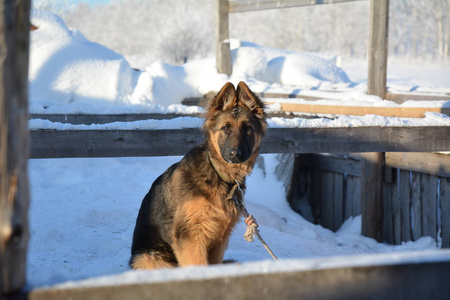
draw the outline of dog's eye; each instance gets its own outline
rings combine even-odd
[[[224,126],[220,129],[226,133],[229,133],[230,131],[230,127],[228,124]]]
[[[253,127],[247,124],[245,124],[242,129],[244,130],[242,131],[247,133],[247,135],[251,135],[253,132]]]

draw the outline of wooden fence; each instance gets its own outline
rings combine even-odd
[[[0,83],[0,286],[1,298],[15,297],[19,299],[58,299],[62,298],[83,299],[90,298],[105,299],[119,298],[123,295],[140,297],[149,293],[169,299],[177,299],[188,291],[195,291],[199,298],[215,291],[215,296],[231,295],[241,298],[272,296],[288,298],[316,295],[316,299],[325,294],[339,300],[343,285],[335,285],[337,276],[348,285],[346,297],[356,299],[379,297],[389,298],[393,295],[402,298],[433,295],[433,299],[448,299],[443,279],[449,276],[449,257],[444,255],[439,261],[426,261],[413,266],[411,262],[401,265],[361,268],[356,266],[297,272],[286,272],[269,276],[263,273],[252,276],[243,276],[207,281],[211,288],[204,288],[205,281],[195,280],[174,283],[122,285],[114,287],[102,286],[96,289],[82,288],[24,292],[26,252],[29,232],[27,215],[29,202],[27,172],[26,164],[29,152],[29,141],[27,133],[27,62],[29,41],[28,37],[30,1],[4,1],[0,6],[0,44],[2,52]],[[362,127],[340,128],[270,128],[262,147],[262,153],[322,153],[406,151],[417,152],[444,151],[450,149],[450,127],[431,127]],[[146,130],[37,130],[31,132],[31,157],[35,158],[173,155],[180,155],[202,140],[203,133],[197,128],[189,129]],[[378,197],[373,198],[361,195],[362,232],[375,237],[383,227],[379,220],[383,210],[383,204]],[[377,176],[382,164],[379,153],[369,153],[365,156],[361,173],[361,187],[367,181],[375,191],[379,192]],[[438,199],[448,197],[446,188],[448,183],[438,179],[438,184],[444,188]],[[299,282],[313,283],[314,290],[296,288]],[[391,288],[386,288],[391,278],[402,278]],[[247,293],[249,286],[270,288],[257,288],[258,293]],[[386,7],[387,0],[371,1]],[[417,283],[417,277],[423,277],[422,286]],[[174,286],[183,286],[178,295]],[[445,203],[441,211],[449,211]],[[374,169],[368,162],[376,161]],[[414,268],[414,276],[409,276]]]
[[[251,11],[265,9],[273,9],[294,7],[310,5],[325,4],[355,1],[361,1],[359,0],[266,0],[234,1],[224,0],[217,0],[216,49],[216,67],[219,72],[224,74],[231,75],[232,71],[232,64],[229,40],[229,14],[247,11]],[[371,0],[370,11],[370,22],[369,55],[368,94],[377,95],[384,99],[386,92],[387,56],[388,34],[389,6],[389,0]]]
[[[431,153],[417,153],[387,152],[384,159],[385,163],[383,186],[383,238],[385,242],[398,245],[403,242],[414,241],[423,236],[430,236],[436,239],[437,243],[444,248],[450,247],[450,155]],[[277,172],[286,185],[288,200],[293,208],[310,221],[335,231],[339,229],[345,220],[351,217],[361,215],[361,183],[362,164],[360,155],[299,154],[283,156]]]

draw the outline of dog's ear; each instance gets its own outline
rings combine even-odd
[[[239,102],[245,106],[257,116],[258,118],[262,119],[265,117],[264,108],[264,104],[248,87],[245,83],[241,81],[238,85],[236,94],[238,95]]]
[[[224,110],[230,109],[235,105],[237,101],[235,88],[233,84],[229,82],[227,82],[221,89],[219,92],[212,101],[211,104],[211,108],[214,108],[213,107],[217,110],[226,111]]]

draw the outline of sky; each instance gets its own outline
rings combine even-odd
[[[86,2],[90,4],[91,5],[103,4],[111,2],[111,0],[71,0],[74,2],[72,3]]]

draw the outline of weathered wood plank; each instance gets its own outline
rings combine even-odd
[[[321,171],[317,169],[310,169],[311,175],[312,188],[311,195],[311,203],[314,220],[315,225],[316,224],[320,224],[321,214],[321,205],[320,200],[322,197],[321,182],[322,184],[321,177]]]
[[[113,285],[60,288],[48,288],[31,291],[27,296],[29,300],[50,300],[63,299],[82,300],[89,299],[104,300],[127,299],[148,299],[150,294],[153,299],[177,300],[182,299],[222,299],[226,300],[253,299],[295,299],[364,300],[375,299],[379,300],[388,299],[422,299],[445,300],[450,299],[450,292],[448,288],[448,279],[450,275],[450,263],[445,261],[399,264],[352,267],[320,268],[312,270],[287,271],[274,273],[270,272],[260,272],[256,274],[244,274],[214,278],[185,280],[177,280],[152,283],[132,283]]]
[[[348,175],[346,178],[345,183],[344,205],[344,221],[351,217],[353,217],[353,196],[353,188],[352,184],[353,180],[353,176]]]
[[[422,207],[422,201],[423,199],[421,189],[421,174],[416,172],[412,172],[411,193],[411,218],[412,228],[411,232],[412,236],[412,240],[415,241],[419,239],[422,235],[422,214],[423,216]]]
[[[410,152],[400,153],[390,152],[386,154],[386,165],[391,167],[408,170],[435,175],[437,176],[450,177],[450,155],[441,154],[435,153],[422,153]]]
[[[334,200],[333,193],[333,173],[325,171],[320,171],[320,184],[319,182],[321,192],[320,203],[320,224],[327,229],[334,230],[333,219]]]
[[[400,174],[398,169],[393,170],[392,191],[391,201],[392,201],[393,226],[393,232],[394,244],[397,245],[401,244],[402,239],[401,236],[401,206],[399,194]]]
[[[248,0],[246,1],[230,1],[229,13],[233,13],[251,11],[259,10],[274,9],[286,8],[304,6],[337,3],[345,2],[362,1],[360,0]]]
[[[435,112],[450,115],[450,107],[389,107],[367,106],[351,106],[327,105],[311,103],[297,103],[279,102],[281,110],[287,112],[297,112],[313,114],[338,115],[345,115],[364,116],[368,114],[373,114],[388,117],[411,118],[424,118],[426,112]],[[271,104],[270,99],[266,103]]]
[[[263,98],[267,103],[271,103],[271,99],[301,99],[311,101],[327,99],[334,100],[341,99],[343,92],[332,90],[327,90],[321,89],[321,94],[316,96],[312,95],[306,95],[295,93],[258,92],[254,92],[257,96]],[[428,101],[437,101],[441,100],[446,101],[450,101],[450,95],[443,94],[415,93],[408,93],[404,94],[387,92],[385,98],[398,104],[401,104],[409,100],[421,101],[422,104]],[[205,107],[209,102],[217,93],[212,91],[201,97],[186,98],[182,100],[182,104],[190,106],[198,106]],[[448,110],[443,109],[442,113],[448,113]],[[322,92],[329,93],[329,95],[324,96]],[[334,106],[330,106],[332,111]],[[427,108],[431,110],[431,106]]]
[[[440,127],[361,127],[339,128],[269,128],[261,146],[261,153],[341,153],[383,151],[418,151],[422,152],[445,151],[450,149],[450,126],[442,126]],[[184,155],[190,148],[203,141],[203,133],[198,129],[166,129],[164,130],[66,130],[62,131],[52,130],[43,130],[31,131],[31,158],[37,158],[92,157],[159,156]]]
[[[343,197],[343,183],[344,185],[343,178],[343,174],[338,173],[334,173],[333,180],[333,196],[332,200],[333,204],[333,231],[337,231],[342,226],[343,222],[343,212],[344,208]]]
[[[430,236],[436,239],[437,235],[437,183],[438,179],[435,175],[421,174],[422,194],[423,195],[422,202],[422,232],[424,236]]]
[[[225,74],[230,76],[232,72],[232,65],[230,48],[229,39],[229,18],[228,14],[229,8],[229,0],[216,0],[217,10],[216,37],[216,67],[219,73]]]
[[[387,92],[385,98],[387,100],[393,101],[399,104],[409,100],[422,101],[434,101],[439,100],[450,101],[450,95],[444,94],[440,94],[418,93],[395,93]]]
[[[392,174],[389,175],[390,179],[388,182],[386,179],[387,176],[385,174],[385,179],[383,183],[383,237],[384,241],[390,244],[394,244],[394,232],[393,215],[392,190],[393,186],[392,179]],[[385,173],[392,173],[392,168],[386,168]]]
[[[399,196],[401,211],[401,241],[404,242],[411,241],[411,213],[410,190],[410,171],[400,170],[399,179]]]
[[[384,100],[386,93],[387,58],[388,46],[388,36],[389,14],[389,0],[371,0],[369,19],[370,17],[369,26],[369,43],[368,54],[369,58],[368,79],[368,86],[367,93],[378,96]]]
[[[353,187],[352,191],[353,197],[352,195],[353,201],[353,216],[356,216],[361,215],[361,178],[359,177],[353,177]]]
[[[380,242],[383,242],[383,175],[384,153],[377,152],[363,154],[361,177],[361,203],[362,225],[362,235],[373,238]]]
[[[442,248],[450,248],[450,178],[440,178],[440,195],[441,217],[441,226]]]
[[[180,117],[200,117],[203,115],[201,113],[189,114],[190,115],[171,113],[167,114],[147,113],[140,114],[31,114],[29,119],[39,119],[48,120],[52,122],[66,123],[71,124],[83,124],[87,125],[96,124],[103,124],[117,122],[128,122],[153,119],[158,120],[172,119]]]
[[[26,281],[26,257],[29,234],[28,223],[29,189],[28,185],[27,164],[29,153],[28,120],[28,79],[29,26],[30,0],[22,1],[1,1],[0,6],[0,139],[0,297],[6,293],[10,293],[21,289]]]
[[[306,166],[317,168],[327,171],[334,172],[356,176],[361,176],[361,163],[359,159],[349,158],[334,156],[312,154],[299,162],[301,165]]]

